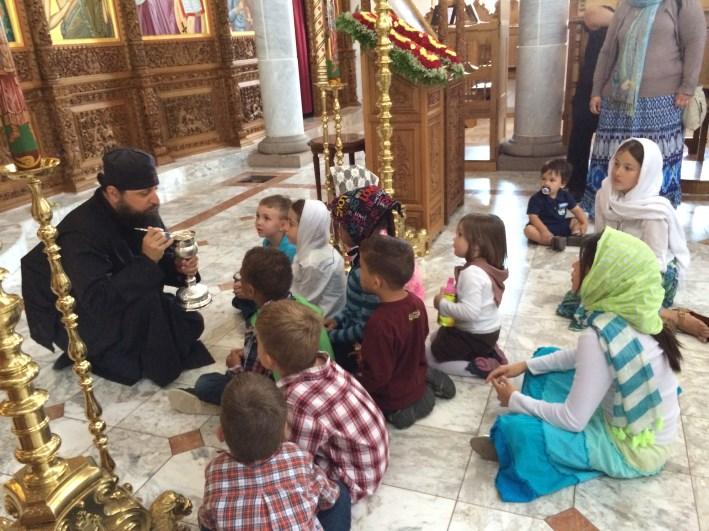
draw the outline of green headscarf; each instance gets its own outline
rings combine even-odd
[[[583,280],[580,291],[582,305],[588,312],[597,311],[613,313],[623,318],[640,333],[651,334],[659,333],[663,326],[659,313],[664,295],[661,275],[656,257],[644,242],[628,234],[606,227],[598,243],[592,267]]]

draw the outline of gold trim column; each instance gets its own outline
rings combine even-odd
[[[391,148],[391,138],[393,131],[391,124],[391,110],[392,104],[389,92],[391,84],[390,53],[392,46],[389,35],[392,27],[389,4],[387,0],[379,0],[376,7],[377,17],[376,23],[377,43],[376,48],[377,82],[377,101],[376,105],[379,115],[379,123],[377,130],[380,144],[378,152],[378,164],[380,177],[385,191],[390,195],[394,196],[393,179],[393,156]]]

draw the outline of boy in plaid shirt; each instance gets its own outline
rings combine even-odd
[[[290,442],[284,442],[287,413],[285,401],[281,393],[267,377],[253,373],[241,373],[233,378],[225,389],[222,402],[220,437],[225,440],[230,452],[222,452],[206,467],[203,503],[199,510],[198,519],[202,530],[235,530],[240,529],[276,530],[295,529],[302,530],[343,529],[337,523],[345,520],[348,525],[351,506],[346,491],[340,492],[337,484],[328,479],[309,454]]]
[[[256,324],[259,360],[264,367],[279,372],[282,376],[277,385],[284,390],[289,411],[288,422],[291,440],[314,455],[316,463],[324,469],[329,478],[337,481],[342,490],[348,490],[353,503],[374,492],[379,485],[388,465],[389,451],[389,437],[382,414],[370,396],[354,377],[329,359],[326,354],[318,351],[318,338],[322,325],[322,319],[309,309],[291,301],[275,301],[263,308]]]

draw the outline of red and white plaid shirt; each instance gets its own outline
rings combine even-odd
[[[299,373],[283,377],[277,382],[278,386],[284,388],[289,409],[288,417],[291,434],[290,439],[315,456],[315,462],[324,469],[330,479],[342,481],[348,488],[353,503],[374,492],[379,485],[388,465],[389,453],[389,438],[383,415],[368,393],[354,377],[322,354],[318,359],[320,363]]]
[[[249,465],[238,463],[228,452],[221,453],[206,467],[204,499],[198,517],[200,525],[211,530],[241,530],[245,529],[264,530],[322,530],[316,515],[317,511],[331,508],[339,497],[339,486],[327,478],[323,470],[313,463],[313,457],[291,442],[284,442],[276,454],[263,461]]]

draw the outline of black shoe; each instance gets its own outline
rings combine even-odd
[[[566,248],[567,242],[567,241],[566,237],[562,236],[554,236],[552,239],[551,245],[551,249],[557,251],[562,251]]]
[[[439,398],[450,399],[454,397],[456,393],[456,388],[454,383],[448,375],[437,369],[429,367],[427,370],[426,380],[429,387],[435,396]]]
[[[53,362],[53,370],[61,370],[72,365],[73,363],[66,352],[64,352]]]
[[[579,235],[573,235],[566,238],[566,243],[568,246],[579,247],[583,241],[584,237]]]

